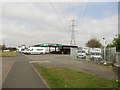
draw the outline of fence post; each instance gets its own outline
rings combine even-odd
[[[70,53],[71,57],[75,60],[77,57],[76,56],[76,52],[77,48],[70,48]]]
[[[119,67],[120,67],[120,52],[116,52],[116,66]]]
[[[118,69],[117,68],[118,72],[117,70],[118,74],[118,85],[120,88],[120,52],[116,52],[116,65]]]

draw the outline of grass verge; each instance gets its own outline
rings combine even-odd
[[[116,83],[112,80],[108,80],[97,76],[95,76],[81,72],[66,68],[52,67],[53,68],[40,67],[39,66],[38,71],[42,76],[47,83],[50,88],[112,88],[114,87]]]
[[[17,56],[17,53],[15,52],[10,51],[8,52],[0,52],[0,57],[13,57]]]

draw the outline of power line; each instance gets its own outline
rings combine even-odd
[[[52,8],[56,14],[58,18],[58,19],[61,23],[65,30],[66,30],[66,29],[62,21],[62,20],[59,15],[51,1],[49,0],[49,2]]]
[[[80,7],[79,12],[80,14],[78,16],[78,20],[81,20],[82,15],[81,11],[82,13],[82,8],[80,4],[80,6],[79,9]]]
[[[59,5],[61,9],[64,19],[65,17],[65,12],[63,8],[62,2],[59,2]]]
[[[84,18],[88,8],[89,4],[89,1],[86,6],[85,11],[83,14],[83,16],[81,20],[81,26],[83,24]]]

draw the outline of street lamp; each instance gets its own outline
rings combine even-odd
[[[103,46],[104,44],[104,64],[106,60],[106,53],[105,55],[106,51],[106,43],[105,38],[103,38],[104,42]]]

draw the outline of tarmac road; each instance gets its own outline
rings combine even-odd
[[[21,55],[17,57],[14,57],[13,59],[15,62],[6,78],[3,83],[2,88],[48,88],[41,78],[40,78],[31,65],[28,61],[28,60],[25,56]],[[3,59],[4,61],[4,58]]]

